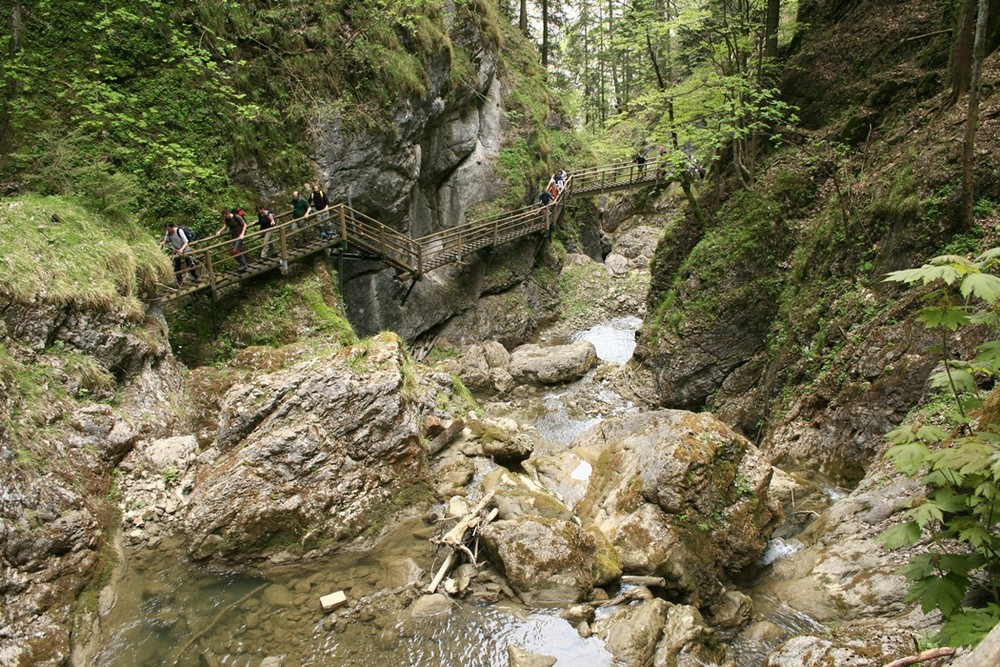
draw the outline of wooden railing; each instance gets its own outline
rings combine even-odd
[[[560,215],[566,198],[667,181],[656,159],[641,166],[633,162],[612,164],[576,172],[569,176],[562,192],[547,206],[530,206],[477,220],[413,239],[344,204],[337,204],[324,211],[311,213],[304,218],[292,219],[290,211],[276,215],[277,226],[244,234],[241,254],[247,263],[241,271],[239,256],[233,252],[235,241],[224,233],[191,242],[175,276],[177,286],[164,286],[159,298],[170,300],[204,290],[216,291],[246,278],[279,268],[286,271],[289,263],[326,249],[353,249],[368,257],[386,262],[400,272],[415,278],[448,264],[462,261],[467,255],[484,248],[497,246],[552,227]],[[268,257],[263,255],[269,233],[271,253]]]
[[[673,173],[673,166],[666,157],[656,157],[641,165],[634,162],[624,162],[590,168],[578,172],[574,172],[571,185],[568,189],[570,196],[579,196],[593,194],[597,192],[612,191],[660,182],[667,183]]]

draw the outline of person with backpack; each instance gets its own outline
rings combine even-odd
[[[333,236],[333,232],[328,221],[330,216],[329,211],[329,203],[324,191],[320,188],[319,184],[312,184],[312,194],[310,200],[310,204],[313,211],[317,213],[317,217],[319,221],[320,234],[320,238],[324,239]]]
[[[279,253],[274,250],[274,245],[272,241],[273,229],[276,225],[276,221],[273,213],[262,204],[258,208],[258,215],[257,226],[264,232],[260,258],[263,260],[272,254],[276,255]]]
[[[237,270],[242,273],[246,271],[248,266],[243,250],[243,241],[247,228],[247,223],[243,216],[233,214],[232,210],[226,210],[223,214],[223,225],[215,234],[219,234],[224,230],[228,229],[230,238],[234,240],[233,247],[233,253],[237,259],[239,265]]]
[[[190,240],[182,227],[179,227],[172,222],[168,222],[164,224],[165,234],[160,244],[162,248],[169,243],[173,252],[172,258],[175,277],[178,287],[184,284],[183,265],[187,265],[192,280],[197,281],[198,277],[195,268],[195,263],[187,254]]]

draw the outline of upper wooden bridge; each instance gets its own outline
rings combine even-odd
[[[191,242],[185,255],[193,264],[188,266],[182,261],[176,284],[162,287],[157,296],[165,302],[207,290],[214,296],[221,289],[275,269],[287,270],[290,263],[329,249],[347,257],[384,262],[415,281],[424,274],[451,263],[456,263],[475,251],[500,245],[552,227],[561,215],[564,202],[570,197],[591,195],[669,181],[672,165],[653,159],[641,166],[634,162],[618,163],[587,169],[568,175],[564,189],[548,206],[536,205],[469,222],[418,238],[411,238],[344,204],[335,204],[324,210],[294,220],[289,211],[275,216],[277,225],[271,229],[245,233],[242,252],[248,266],[241,272],[233,250],[234,240],[224,233]],[[271,256],[262,257],[265,234],[271,234]]]

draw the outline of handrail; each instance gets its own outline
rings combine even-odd
[[[481,249],[499,245],[551,227],[560,214],[566,197],[666,181],[666,173],[659,158],[642,165],[626,162],[598,166],[575,172],[567,177],[563,190],[547,206],[533,205],[467,222],[414,239],[343,203],[334,204],[323,210],[293,220],[291,210],[274,215],[277,224],[268,230],[248,231],[244,234],[242,255],[246,261],[245,275],[256,275],[276,268],[287,269],[289,262],[335,246],[342,248],[353,247],[391,265],[398,271],[416,277],[450,263],[461,262],[464,256]],[[221,233],[191,242],[174,278],[192,277],[191,281],[164,292],[161,298],[170,299],[206,289],[216,290],[244,279],[239,266],[239,256],[233,253],[235,241]],[[269,235],[272,250],[277,249],[272,257],[264,258],[265,237]],[[261,259],[251,260],[259,252]]]

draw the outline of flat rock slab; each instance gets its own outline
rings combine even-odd
[[[555,384],[577,380],[598,363],[598,359],[594,345],[588,341],[579,341],[569,344],[546,347],[530,344],[516,348],[511,355],[510,372],[514,379],[524,383]]]

